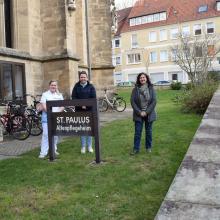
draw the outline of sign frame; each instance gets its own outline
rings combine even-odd
[[[91,122],[92,126],[93,134],[95,141],[95,156],[96,156],[95,160],[96,164],[101,162],[100,151],[100,127],[99,118],[98,103],[96,98],[92,98],[90,99],[85,99],[63,100],[59,100],[53,101],[55,100],[48,101],[46,102],[47,110],[48,135],[49,151],[49,159],[51,162],[55,160],[55,149],[54,142],[55,130],[53,129],[54,121],[57,117],[53,117],[58,113],[56,112],[52,112],[52,108],[55,107],[62,107],[71,106],[80,107],[84,106],[88,107],[92,107],[91,110],[78,112],[79,113],[83,116],[83,112],[86,115],[89,111],[89,113],[92,117],[91,116],[92,121]],[[70,132],[68,134],[62,133],[64,134],[59,134],[59,136],[79,136],[88,135],[87,133],[83,134],[82,132],[79,134],[74,134]],[[68,117],[75,117],[75,116],[77,112],[66,112],[61,112],[61,115],[64,117],[68,115]]]

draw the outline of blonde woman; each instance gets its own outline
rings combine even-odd
[[[46,101],[53,100],[63,100],[63,97],[61,93],[59,93],[58,89],[58,85],[57,81],[51,80],[49,83],[49,90],[43,93],[41,99],[40,103],[42,104],[42,110],[43,108],[42,115],[42,125],[43,131],[41,145],[41,149],[39,157],[40,158],[42,159],[46,157],[48,153],[49,148],[48,139],[48,133],[47,114]],[[54,135],[55,153],[57,155],[59,155],[57,148],[58,137]],[[61,107],[53,107],[53,112],[59,112],[63,110],[63,108]]]

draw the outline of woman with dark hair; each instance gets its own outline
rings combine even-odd
[[[133,150],[130,155],[134,155],[140,152],[140,148],[141,136],[144,123],[145,125],[145,145],[147,152],[151,152],[152,146],[152,125],[156,118],[155,105],[156,107],[156,93],[150,80],[149,76],[145,73],[142,72],[138,74],[135,87],[132,91],[131,98],[131,103],[133,110],[133,120],[135,124],[134,145]]]
[[[96,98],[96,91],[94,86],[89,82],[87,73],[85,71],[81,71],[80,73],[79,71],[79,81],[75,84],[73,89],[72,92],[72,99],[85,99]],[[88,152],[93,153],[92,142],[92,136],[81,136],[81,153],[84,154],[86,153],[86,145],[88,148]],[[91,107],[84,106],[80,107],[76,106],[76,111],[87,111],[91,110]]]

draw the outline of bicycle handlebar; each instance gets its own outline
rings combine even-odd
[[[33,100],[38,102],[37,99],[37,97],[41,97],[42,96],[38,94],[34,96],[30,94],[25,94],[26,98],[28,96],[30,96]]]
[[[17,104],[12,101],[6,101],[8,102],[3,102],[0,104],[4,106],[8,106],[12,107],[17,106],[15,105]]]
[[[25,98],[26,97],[30,96],[32,99],[36,100],[36,97],[30,94],[25,94]]]

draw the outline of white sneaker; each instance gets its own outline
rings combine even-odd
[[[60,155],[60,153],[56,151],[55,154],[56,156]]]
[[[86,149],[87,148],[83,147],[81,149],[81,154],[85,154],[86,153]]]
[[[147,151],[149,153],[153,152],[152,151],[151,148],[148,148]]]
[[[47,156],[46,155],[42,155],[40,154],[38,158],[43,159]]]
[[[93,153],[93,148],[92,147],[88,147],[88,152]]]

